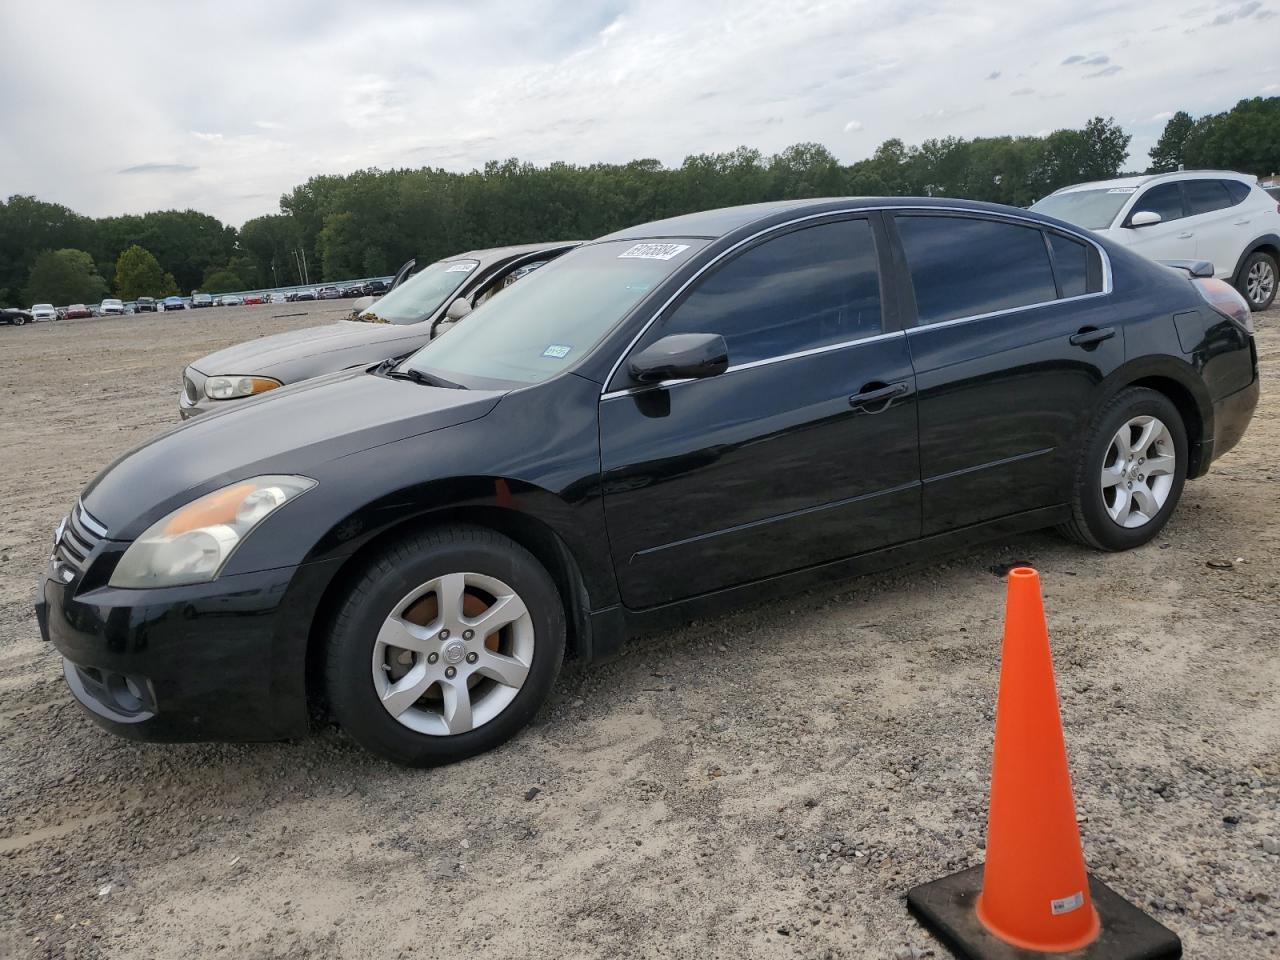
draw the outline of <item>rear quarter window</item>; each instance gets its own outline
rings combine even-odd
[[[1091,283],[1090,278],[1091,272],[1100,276],[1100,270],[1091,270],[1091,261],[1096,260],[1096,252],[1084,243],[1061,234],[1046,232],[1053,254],[1053,266],[1062,297],[1081,296],[1100,289],[1100,282]]]

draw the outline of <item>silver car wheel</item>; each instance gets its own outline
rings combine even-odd
[[[385,710],[401,724],[417,732],[433,736],[449,736],[469,732],[495,719],[512,703],[525,681],[532,663],[536,638],[532,619],[523,600],[511,587],[496,578],[471,572],[447,574],[423,584],[405,596],[384,621],[372,650],[372,677],[376,693]]]
[[[1250,304],[1264,304],[1272,295],[1275,288],[1276,280],[1275,271],[1271,263],[1265,259],[1260,259],[1251,266],[1246,279],[1246,287]]]
[[[1173,487],[1176,464],[1176,454],[1173,438],[1167,426],[1158,418],[1142,415],[1128,420],[1115,434],[1104,457],[1100,480],[1104,503],[1111,519],[1120,526],[1132,529],[1143,526],[1156,516],[1167,500]]]

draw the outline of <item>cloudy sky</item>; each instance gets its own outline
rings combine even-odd
[[[654,157],[673,165],[688,154],[751,145],[769,153],[798,141],[819,140],[846,163],[868,156],[883,139],[1040,133],[1110,114],[1134,135],[1130,164],[1140,167],[1171,111],[1217,112],[1245,97],[1280,94],[1280,0],[1116,3],[1112,0],[989,0],[983,3],[765,0],[362,0],[193,0],[154,2],[82,0],[0,0],[0,195],[30,193],[94,216],[191,205],[233,223],[277,209],[280,194],[312,175],[375,166],[438,166],[461,171],[501,157],[582,163]]]

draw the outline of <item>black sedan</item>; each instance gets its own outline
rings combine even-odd
[[[1184,487],[1239,441],[1259,397],[1251,318],[1238,294],[1194,265],[1169,269],[1061,222],[1005,207],[948,200],[790,201],[707,212],[623,230],[577,249],[544,268],[406,361],[329,375],[198,418],[119,459],[92,482],[57,533],[37,608],[76,698],[104,727],[136,739],[285,738],[308,731],[308,703],[321,703],[365,747],[399,763],[433,765],[485,751],[517,733],[547,698],[564,657],[607,658],[627,637],[747,599],[754,601],[980,541],[1051,525],[1102,551],[1142,547],[1164,527]]]
[[[10,324],[18,327],[35,321],[31,312],[17,308],[0,308],[0,323]]]

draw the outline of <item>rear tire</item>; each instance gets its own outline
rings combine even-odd
[[[1127,388],[1111,399],[1099,412],[1078,455],[1071,501],[1072,519],[1058,528],[1068,538],[1100,550],[1117,551],[1136,548],[1152,540],[1167,522],[1179,499],[1186,479],[1188,449],[1185,426],[1176,407],[1165,395],[1147,388]]]
[[[1275,258],[1263,251],[1255,251],[1248,256],[1242,266],[1236,282],[1236,287],[1254,312],[1259,312],[1271,306],[1276,295],[1280,269]]]
[[[365,749],[393,762],[410,766],[432,766],[454,762],[490,750],[512,737],[530,721],[548,697],[563,660],[565,648],[565,614],[559,593],[549,574],[527,550],[505,536],[481,527],[452,526],[407,536],[370,560],[351,588],[334,621],[327,648],[326,684],[330,706],[340,725]]]

